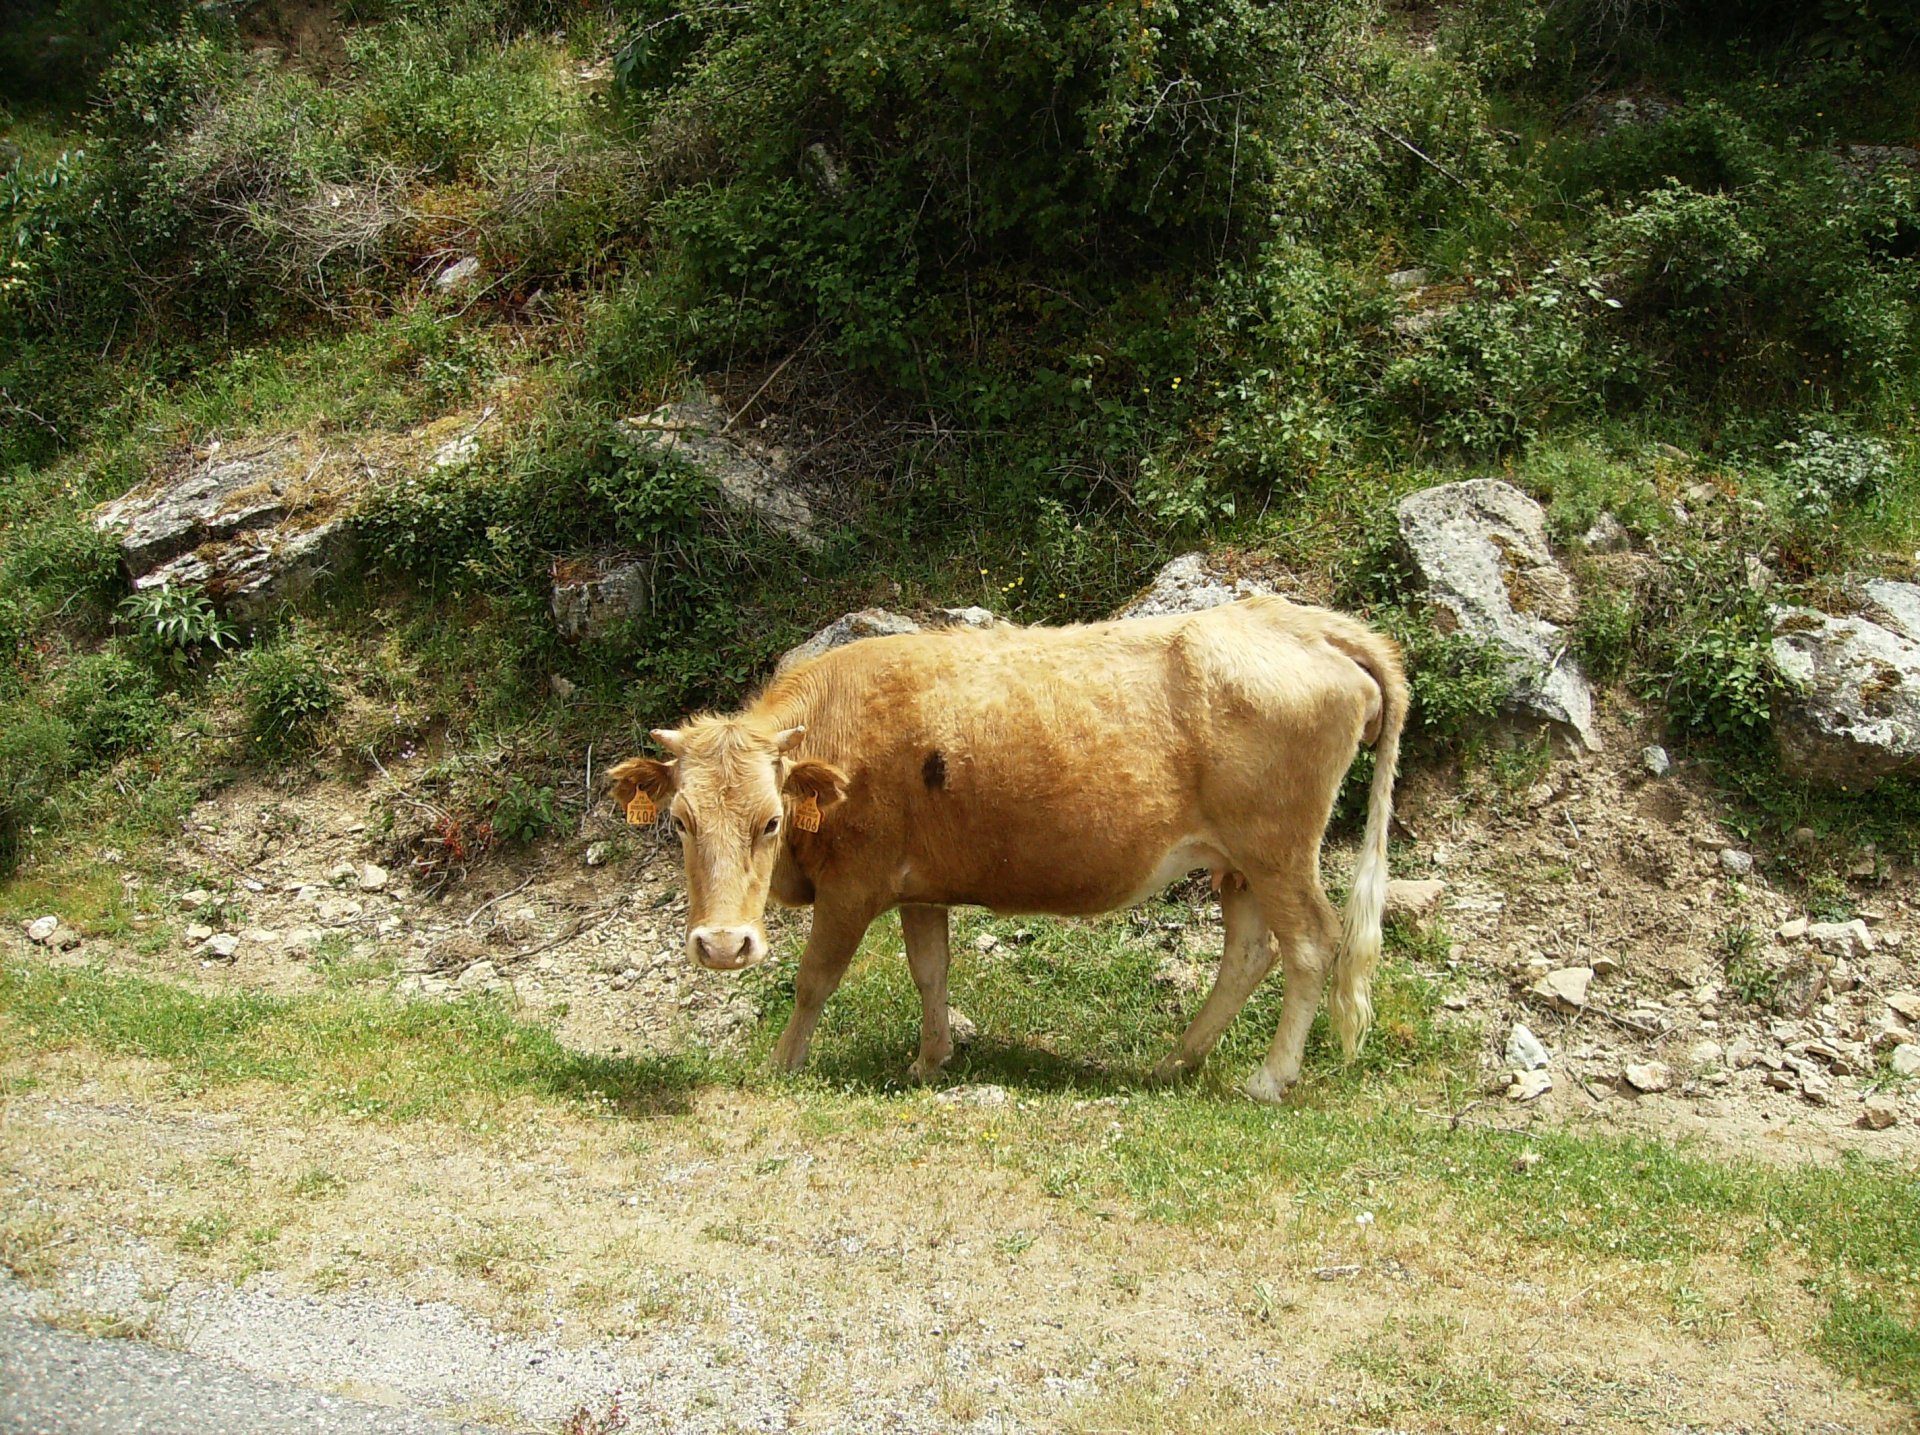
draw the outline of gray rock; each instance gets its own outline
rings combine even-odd
[[[351,553],[351,503],[366,484],[365,467],[332,454],[309,455],[299,443],[282,437],[219,450],[181,473],[149,481],[95,510],[92,521],[97,530],[117,538],[125,571],[137,591],[167,586],[200,588],[228,611],[244,619],[275,603],[300,597]]]
[[[58,916],[46,915],[25,924],[26,935],[31,942],[44,945],[48,943],[60,926]]]
[[[1761,1059],[1758,1046],[1751,1036],[1743,1034],[1735,1038],[1727,1050],[1725,1059],[1727,1066],[1735,1070],[1745,1070],[1755,1065]]]
[[[465,287],[479,278],[481,273],[481,261],[475,256],[466,256],[444,267],[433,281],[435,288],[443,292],[451,292]]]
[[[1593,726],[1591,689],[1570,649],[1572,638],[1562,628],[1576,616],[1577,603],[1570,579],[1554,562],[1548,546],[1543,510],[1520,490],[1499,480],[1481,479],[1436,486],[1404,498],[1397,510],[1400,537],[1426,597],[1443,622],[1502,654],[1511,675],[1507,707],[1518,715],[1551,723],[1591,751],[1601,746]]]
[[[1528,1072],[1548,1067],[1550,1059],[1548,1052],[1529,1028],[1522,1024],[1515,1024],[1511,1030],[1505,1053],[1508,1064],[1519,1071]]]
[[[1553,1088],[1552,1076],[1546,1070],[1533,1070],[1524,1072],[1513,1072],[1505,1093],[1507,1100],[1522,1103],[1533,1101]]]
[[[1737,849],[1727,848],[1720,851],[1719,860],[1721,867],[1730,875],[1736,877],[1745,877],[1751,875],[1754,869],[1754,860],[1751,854]]]
[[[1694,1044],[1688,1051],[1688,1060],[1694,1067],[1704,1070],[1719,1067],[1723,1062],[1725,1054],[1719,1043],[1711,1040],[1704,1040]]]
[[[1784,941],[1797,941],[1806,937],[1811,927],[1809,919],[1802,917],[1796,917],[1781,923],[1777,929],[1777,936]]]
[[[1593,136],[1598,139],[1623,130],[1659,124],[1675,109],[1673,102],[1659,96],[1645,93],[1594,97],[1583,104],[1586,122]]]
[[[865,638],[922,632],[921,624],[912,619],[888,610],[875,608],[862,610],[844,615],[785,653],[776,664],[776,675],[831,650]]]
[[[1909,1022],[1920,1023],[1920,993],[1902,991],[1887,995],[1885,999],[1886,1004],[1890,1009]]]
[[[389,884],[389,872],[377,864],[367,863],[360,868],[357,875],[357,883],[360,890],[371,892],[383,891]]]
[[[201,888],[196,888],[181,894],[178,900],[181,907],[191,910],[205,906],[212,902],[213,896],[208,890]]]
[[[1244,598],[1273,592],[1271,588],[1244,578],[1230,577],[1212,567],[1207,555],[1195,551],[1173,559],[1159,571],[1148,588],[1117,611],[1114,616],[1119,619],[1153,617],[1202,611]]]
[[[942,1104],[955,1105],[963,1104],[984,1107],[995,1107],[1005,1105],[1009,1102],[1009,1093],[1004,1086],[987,1083],[957,1085],[939,1093],[936,1100]]]
[[[1652,1062],[1627,1064],[1623,1073],[1626,1083],[1635,1090],[1648,1094],[1663,1092],[1672,1086],[1672,1071],[1664,1062]]]
[[[1619,519],[1609,512],[1603,511],[1580,540],[1582,548],[1590,554],[1611,554],[1629,551],[1632,545],[1631,535]]]
[[[1643,747],[1641,754],[1642,766],[1649,775],[1655,778],[1665,777],[1671,770],[1671,760],[1665,748],[1658,745],[1650,745]]]
[[[1430,281],[1430,272],[1423,268],[1415,267],[1388,273],[1385,277],[1387,287],[1399,291],[1416,289],[1426,286]]]
[[[1870,614],[1839,617],[1802,607],[1775,607],[1771,653],[1775,664],[1796,690],[1779,712],[1776,733],[1783,755],[1800,771],[1819,780],[1844,786],[1869,786],[1888,776],[1920,774],[1920,586],[1876,580],[1863,585]]]
[[[991,611],[977,605],[957,608],[937,608],[926,618],[925,627],[932,628],[962,627],[985,629],[1012,625]]]
[[[598,841],[590,844],[586,850],[584,860],[587,867],[598,867],[603,865],[612,857],[613,849],[611,842]]]
[[[805,548],[821,547],[812,504],[770,454],[757,453],[739,436],[730,431],[730,418],[711,394],[699,391],[649,413],[620,421],[621,432],[640,449],[681,461],[710,477],[729,500],[756,515]]]
[[[1825,989],[1827,967],[1824,962],[1800,958],[1789,963],[1781,973],[1773,991],[1772,1003],[1775,1010],[1788,1017],[1801,1018],[1809,1014]]]
[[[1535,993],[1545,998],[1558,1009],[1567,1012],[1578,1011],[1586,1005],[1588,990],[1594,975],[1592,968],[1583,966],[1554,969],[1542,976],[1531,988]]]
[[[1920,1077],[1920,1043],[1907,1043],[1895,1046],[1889,1059],[1891,1068],[1895,1075],[1907,1078]]]
[[[1863,921],[1856,919],[1848,922],[1823,922],[1810,924],[1807,930],[1807,937],[1826,954],[1841,959],[1864,956],[1871,953],[1875,944],[1872,934]]]
[[[183,934],[185,941],[195,944],[203,943],[211,939],[215,934],[214,928],[204,923],[191,923],[186,926]]]
[[[203,954],[219,960],[228,961],[234,960],[239,950],[240,940],[237,935],[230,933],[219,933],[208,939],[202,949]]]
[[[460,974],[456,984],[459,990],[467,992],[491,989],[501,983],[500,973],[493,962],[482,959],[471,964]]]
[[[601,638],[618,623],[644,617],[651,608],[651,565],[642,560],[587,556],[556,561],[552,569],[549,608],[561,637],[571,642]]]
[[[1920,149],[1913,146],[1858,143],[1849,143],[1839,147],[1836,156],[1841,168],[1856,178],[1865,178],[1885,168],[1920,170]]]

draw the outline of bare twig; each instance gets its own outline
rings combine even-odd
[[[470,926],[479,915],[498,903],[523,890],[532,883],[533,878],[529,877],[518,886],[506,892],[500,894],[477,907],[464,919],[464,925]]]

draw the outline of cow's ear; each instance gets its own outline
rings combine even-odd
[[[642,825],[652,820],[653,810],[666,802],[674,791],[674,763],[643,757],[628,759],[610,768],[611,795],[626,813],[630,822]]]
[[[791,808],[793,825],[807,831],[818,831],[821,814],[844,798],[847,784],[846,775],[829,763],[816,759],[800,759],[789,766],[783,786]]]

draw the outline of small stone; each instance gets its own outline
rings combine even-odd
[[[49,938],[47,944],[51,950],[62,952],[70,951],[82,944],[83,936],[77,929],[62,925]]]
[[[1844,959],[1837,959],[1828,972],[1828,988],[1836,994],[1843,994],[1853,990],[1857,984],[1855,975],[1849,963]]]
[[[1593,958],[1591,963],[1592,969],[1596,976],[1608,976],[1615,975],[1623,969],[1623,965],[1617,957],[1611,954],[1602,954]]]
[[[1798,1089],[1799,1076],[1785,1068],[1770,1070],[1765,1079],[1765,1085],[1777,1090],[1793,1091]]]
[[[1513,1067],[1522,1072],[1529,1072],[1545,1068],[1549,1063],[1549,1055],[1536,1036],[1524,1024],[1514,1024],[1506,1048],[1506,1058]]]
[[[1777,930],[1777,936],[1784,941],[1797,941],[1806,936],[1811,925],[1806,917],[1796,917],[1780,924]]]
[[[1754,860],[1751,854],[1734,848],[1723,848],[1719,854],[1719,860],[1722,867],[1728,874],[1737,877],[1750,876],[1754,869]]]
[[[53,915],[45,915],[26,924],[25,931],[29,940],[37,944],[47,944],[60,926],[58,917]]]
[[[1862,1113],[1857,1124],[1871,1130],[1882,1130],[1890,1128],[1898,1122],[1899,1108],[1894,1098],[1884,1093],[1873,1093],[1864,1099]]]
[[[1807,936],[1824,952],[1840,958],[1861,955],[1872,949],[1859,947],[1859,937],[1867,931],[1863,923],[1820,922],[1811,924]]]
[[[1902,948],[1904,941],[1903,934],[1897,930],[1888,929],[1878,933],[1877,940],[1884,949],[1891,951],[1896,951]]]
[[[610,859],[613,850],[612,843],[605,841],[598,841],[589,845],[585,854],[585,862],[588,867],[598,867],[603,865]]]
[[[1643,1093],[1655,1093],[1667,1091],[1672,1085],[1671,1069],[1664,1063],[1657,1062],[1627,1064],[1624,1073],[1624,1077],[1628,1085]]]
[[[358,888],[363,891],[376,892],[384,890],[389,883],[389,874],[386,869],[372,863],[367,863],[360,868],[357,875]]]
[[[936,1099],[943,1104],[956,1105],[963,1104],[984,1107],[995,1107],[1007,1104],[1009,1097],[1007,1089],[1003,1086],[987,1083],[970,1083],[950,1088],[940,1093]]]
[[[1446,882],[1436,879],[1416,880],[1395,879],[1388,881],[1385,899],[1385,910],[1388,915],[1423,920],[1435,915],[1447,890]]]
[[[463,991],[473,991],[485,989],[499,982],[500,976],[498,969],[491,961],[482,960],[473,963],[462,972],[457,981],[458,988]]]
[[[1890,1058],[1891,1069],[1895,1075],[1908,1078],[1920,1077],[1920,1043],[1907,1043],[1895,1047]]]
[[[212,894],[205,889],[197,888],[180,894],[179,901],[181,907],[191,910],[207,906],[214,900]]]
[[[215,935],[215,931],[211,926],[200,923],[189,923],[185,929],[184,936],[186,941],[193,944],[205,943]]]
[[[1558,1008],[1565,1011],[1577,1011],[1586,1005],[1588,989],[1594,975],[1593,968],[1584,966],[1551,969],[1535,983],[1532,990],[1550,1001]]]
[[[975,940],[974,944],[977,950],[982,953],[989,953],[997,949],[1000,945],[999,938],[992,933],[982,933]]]
[[[328,876],[329,881],[336,883],[348,882],[358,880],[359,870],[354,863],[343,861],[334,865],[329,871]]]
[[[1595,521],[1580,540],[1581,545],[1589,554],[1609,554],[1627,552],[1632,546],[1631,535],[1619,519],[1610,512],[1602,511]]]
[[[1691,1047],[1688,1053],[1688,1058],[1691,1064],[1700,1069],[1709,1069],[1719,1066],[1724,1058],[1724,1051],[1719,1043],[1711,1040],[1703,1040]]]
[[[1833,1089],[1832,1081],[1828,1077],[1815,1073],[1807,1073],[1801,1077],[1801,1095],[1812,1104],[1821,1105],[1831,1104]]]
[[[220,933],[209,938],[204,945],[204,952],[214,958],[225,961],[234,960],[240,947],[240,937],[231,933]]]
[[[554,696],[562,701],[570,699],[576,691],[576,683],[559,673],[552,673],[549,678],[549,687]]]
[[[1920,993],[1902,991],[1890,994],[1885,999],[1886,1005],[1893,1011],[1908,1021],[1920,1023]]]
[[[974,1042],[978,1036],[978,1026],[969,1016],[949,1006],[949,1023],[950,1037],[956,1046],[965,1046]]]
[[[1642,749],[1641,760],[1643,768],[1654,778],[1664,777],[1671,771],[1672,763],[1669,755],[1664,747],[1657,745],[1648,745]]]
[[[1553,1088],[1553,1079],[1544,1069],[1524,1072],[1514,1072],[1505,1093],[1508,1100],[1521,1103],[1533,1101]]]
[[[477,256],[466,256],[450,264],[437,275],[434,281],[435,288],[448,293],[466,286],[477,278],[481,271],[481,262]]]

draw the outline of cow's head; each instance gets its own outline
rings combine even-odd
[[[631,758],[610,769],[613,797],[627,810],[630,821],[648,822],[659,808],[666,810],[680,839],[688,893],[687,954],[696,964],[715,970],[740,970],[762,961],[769,951],[762,922],[775,862],[791,827],[817,832],[824,813],[843,797],[847,780],[838,769],[823,761],[793,756],[806,729],[771,730],[743,718],[697,718],[680,729],[655,730],[651,735],[671,759]]]

